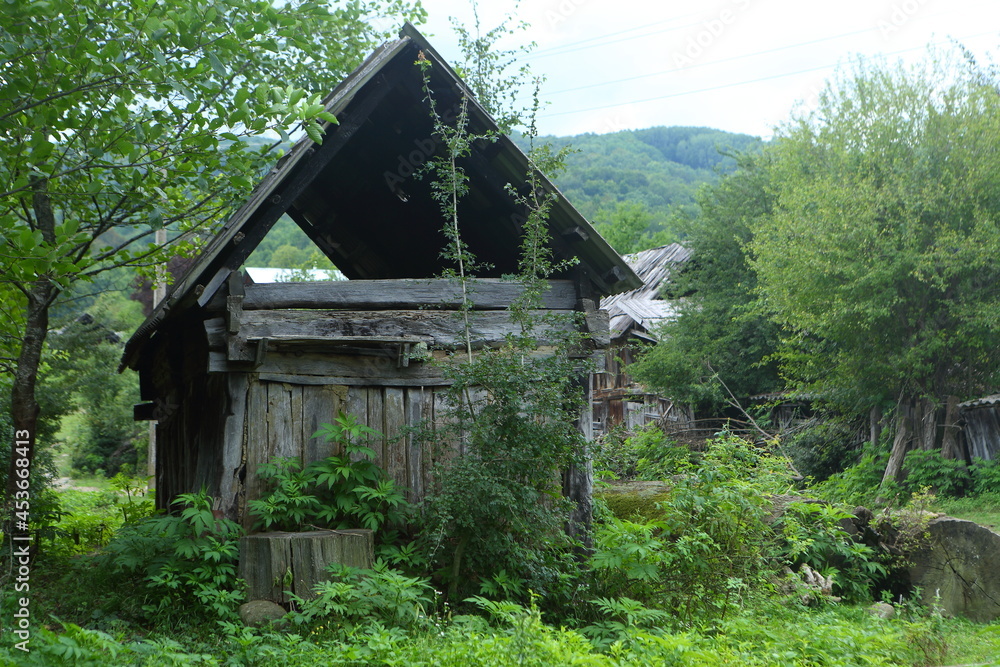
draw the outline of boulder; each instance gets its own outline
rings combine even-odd
[[[895,607],[889,603],[883,602],[879,602],[870,606],[867,610],[871,615],[884,619],[892,619],[895,615]]]
[[[238,612],[240,618],[245,625],[252,627],[261,627],[270,623],[280,623],[287,612],[281,605],[269,600],[254,600],[240,605]]]
[[[910,563],[909,574],[912,585],[921,589],[922,603],[929,608],[937,603],[947,615],[960,615],[977,622],[990,622],[1000,617],[1000,535],[974,522],[947,517],[932,519],[927,525],[927,538],[920,547],[909,554]]]

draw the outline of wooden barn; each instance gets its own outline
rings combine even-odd
[[[970,461],[976,458],[987,460],[996,459],[1000,453],[1000,393],[957,404],[962,428],[962,434],[958,456]]]
[[[403,426],[442,420],[444,374],[430,359],[443,357],[460,344],[460,290],[454,282],[437,278],[444,271],[442,217],[428,179],[413,174],[437,149],[417,57],[431,61],[430,83],[440,110],[457,109],[469,90],[417,31],[408,25],[397,40],[383,45],[324,100],[340,123],[328,126],[321,146],[304,137],[270,172],[128,342],[121,365],[139,371],[143,404],[136,406],[136,418],[155,420],[157,505],[165,509],[178,494],[207,488],[224,515],[249,526],[247,502],[262,495],[257,466],[276,457],[299,456],[307,463],[331,454],[310,434],[342,410],[387,435],[376,452],[379,464],[418,501],[427,490],[434,461],[430,453],[403,434]],[[511,183],[525,194],[529,162],[513,142],[503,136],[476,143],[464,163],[470,190],[459,206],[463,238],[478,259],[491,267],[474,289],[473,339],[476,347],[498,345],[513,328],[505,310],[521,288],[499,278],[516,271],[524,212],[506,188]],[[597,354],[608,341],[607,318],[596,308],[601,297],[640,286],[632,270],[560,194],[548,220],[556,258],[577,258],[576,266],[552,280],[543,305],[550,311],[582,313]],[[287,213],[346,276],[346,281],[246,285],[240,267],[279,217]],[[589,500],[590,481],[585,470],[567,476],[566,492],[572,499]],[[470,130],[476,134],[497,129],[489,114],[470,98]],[[589,431],[591,416],[583,411],[580,428]],[[557,192],[543,177],[543,188]]]
[[[663,289],[672,271],[689,259],[691,251],[676,243],[624,256],[626,261],[643,283],[639,288],[602,298],[601,309],[608,312],[611,342],[607,350],[604,371],[595,374],[593,403],[594,429],[601,434],[621,424],[631,431],[653,421],[659,420],[682,427],[694,421],[694,416],[689,406],[677,404],[672,400],[648,391],[629,376],[628,367],[634,360],[637,345],[656,342],[655,330],[657,325],[675,316],[675,304],[663,298]]]

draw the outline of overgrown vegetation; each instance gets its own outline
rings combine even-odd
[[[402,492],[372,460],[376,453],[364,443],[374,438],[382,438],[381,433],[357,421],[354,416],[340,413],[332,424],[324,424],[313,436],[334,444],[338,453],[307,465],[303,470],[299,459],[287,458],[262,464],[257,472],[258,478],[274,486],[263,499],[249,501],[248,508],[257,518],[256,529],[294,531],[309,528],[365,528],[378,532],[388,524],[398,523],[402,517],[405,502]]]
[[[544,223],[551,196],[532,169],[510,195],[526,210],[519,274],[525,294],[509,310],[520,330],[496,350],[475,350],[470,332],[475,315],[467,298],[457,315],[466,343],[449,362],[452,406],[448,426],[409,434],[432,447],[461,447],[463,455],[436,469],[434,490],[420,507],[403,512],[402,494],[375,464],[364,440],[381,435],[343,414],[317,434],[335,447],[335,455],[305,466],[293,459],[267,463],[260,476],[273,486],[268,497],[249,503],[263,528],[368,526],[380,533],[379,559],[369,571],[334,566],[311,600],[298,599],[284,629],[244,627],[235,613],[244,591],[235,569],[239,526],[218,516],[205,492],[180,495],[174,514],[155,514],[139,480],[120,473],[106,492],[39,492],[32,511],[40,543],[31,614],[39,621],[28,655],[5,644],[0,656],[18,664],[266,665],[457,664],[508,665],[933,665],[994,660],[1000,649],[1000,625],[972,625],[894,596],[895,618],[883,621],[861,608],[887,591],[886,576],[894,565],[845,532],[848,508],[859,502],[925,508],[937,501],[958,508],[963,494],[975,493],[999,506],[1000,469],[993,460],[963,464],[936,451],[913,450],[902,462],[903,477],[883,480],[890,438],[863,445],[851,419],[802,430],[788,449],[814,458],[807,473],[827,478],[817,486],[801,478],[773,442],[756,442],[725,432],[694,447],[673,442],[657,429],[608,437],[593,458],[606,477],[660,482],[656,496],[642,503],[599,503],[591,526],[562,495],[561,472],[587,463],[577,420],[584,365],[575,323],[539,317],[535,309],[546,279],[565,267],[552,257]],[[740,163],[745,167],[700,200],[708,222],[695,239],[702,253],[718,251],[717,262],[706,259],[678,284],[702,294],[672,330],[677,348],[649,356],[648,376],[698,402],[718,406],[733,396],[779,387],[778,360],[810,386],[834,387],[842,408],[864,394],[842,385],[848,365],[827,376],[804,352],[820,350],[822,360],[844,360],[809,331],[777,329],[754,268],[765,254],[753,241],[763,217],[812,208],[798,199],[775,201],[774,179],[783,173],[765,156]],[[427,167],[441,206],[448,273],[470,294],[479,268],[463,239],[458,203],[464,191],[463,161],[472,142],[495,138],[469,134],[464,105],[451,125],[437,115],[427,86],[440,151]],[[491,48],[497,33],[461,35],[462,44],[476,57],[466,73],[480,101],[489,106],[512,91],[509,79],[497,75],[511,54]],[[649,223],[641,208],[618,208],[622,245],[658,240],[663,225]],[[911,267],[934,289],[946,283],[933,254]],[[530,153],[534,165],[547,172],[565,156],[540,147]],[[8,586],[0,596],[0,612],[10,617],[19,604]],[[93,388],[95,400],[122,401],[110,382]],[[708,141],[690,136],[689,154],[702,163]],[[912,511],[907,538],[920,539],[924,515]],[[519,114],[500,111],[501,131],[509,131]],[[651,135],[649,145],[667,152],[667,139]],[[530,119],[523,140],[536,149]],[[100,469],[110,472],[108,452],[101,451]],[[832,471],[858,456],[860,461],[840,472]],[[391,530],[406,519],[406,533]]]

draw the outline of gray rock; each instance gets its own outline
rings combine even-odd
[[[278,624],[283,622],[283,618],[287,612],[284,608],[272,601],[268,600],[255,600],[242,604],[239,608],[238,612],[241,619],[245,625],[252,627],[261,627],[270,623]]]
[[[973,522],[947,517],[930,520],[927,526],[928,542],[909,556],[912,564],[909,572],[911,583],[921,589],[922,603],[929,608],[937,603],[946,614],[963,616],[978,622],[990,622],[1000,617],[1000,535]]]
[[[879,602],[870,606],[867,611],[874,616],[884,619],[892,619],[895,615],[895,608],[891,604],[883,602]]]

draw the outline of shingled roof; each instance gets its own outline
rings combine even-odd
[[[622,293],[611,295],[601,300],[601,307],[609,313],[611,336],[616,338],[630,331],[650,340],[655,339],[650,333],[656,325],[675,316],[676,309],[673,303],[662,298],[661,292],[672,271],[690,258],[690,250],[676,243],[626,255],[624,259],[644,283],[641,287]]]
[[[175,312],[209,303],[232,271],[240,268],[274,224],[286,212],[349,279],[429,278],[440,274],[446,266],[440,251],[447,241],[441,232],[442,214],[432,195],[430,178],[419,178],[413,173],[438,150],[419,68],[415,64],[420,55],[431,63],[429,82],[443,116],[458,108],[464,95],[469,99],[469,130],[475,134],[498,133],[497,125],[456,74],[416,29],[407,23],[398,39],[380,47],[324,99],[326,109],[338,117],[339,124],[327,124],[321,146],[304,136],[270,172],[203,251],[194,264],[126,345],[122,366],[132,365],[136,354],[162,322]],[[469,192],[459,205],[463,239],[480,262],[492,268],[479,272],[480,278],[498,277],[516,271],[524,210],[506,189],[512,183],[524,194],[530,166],[528,158],[508,137],[497,134],[495,141],[477,141],[463,166],[469,178]],[[578,258],[577,271],[590,281],[597,297],[641,286],[638,276],[543,175],[541,186],[558,197],[547,219],[557,258]]]

